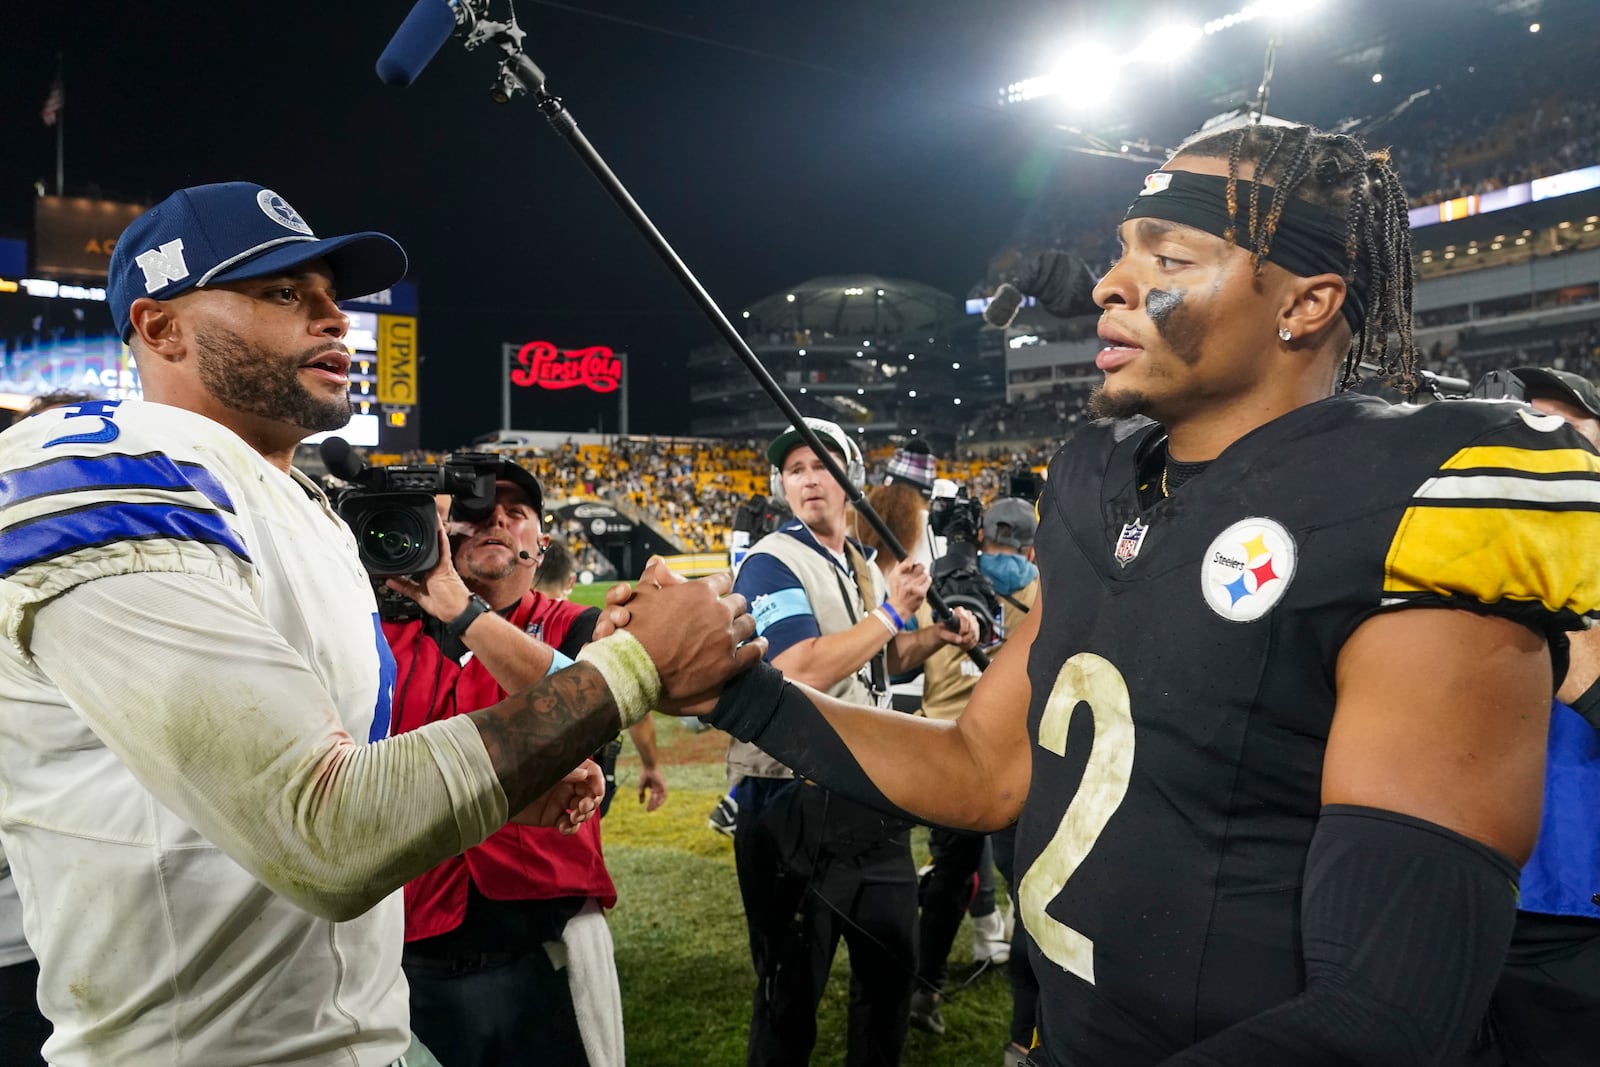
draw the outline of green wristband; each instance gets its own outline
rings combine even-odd
[[[646,650],[633,635],[624,630],[619,630],[606,638],[590,643],[579,652],[576,661],[589,663],[597,669],[608,686],[619,711],[622,727],[627,728],[644,719],[654,707],[659,697],[661,686],[659,675]]]

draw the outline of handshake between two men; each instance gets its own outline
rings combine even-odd
[[[743,596],[732,592],[733,576],[725,571],[691,582],[672,572],[661,557],[652,557],[635,588],[623,582],[610,589],[593,637],[573,668],[555,673],[538,693],[529,692],[543,727],[529,732],[520,716],[495,715],[498,706],[473,714],[505,790],[513,823],[556,827],[569,834],[596,812],[606,787],[598,766],[586,759],[553,786],[539,790],[538,776],[518,774],[518,768],[530,766],[528,748],[565,748],[560,735],[585,735],[582,722],[606,704],[616,708],[617,721],[607,728],[628,727],[654,710],[684,717],[711,711],[727,682],[762,661],[766,648]],[[575,751],[583,751],[588,739],[579,741]]]

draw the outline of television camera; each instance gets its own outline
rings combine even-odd
[[[977,541],[983,518],[982,502],[970,498],[964,485],[952,496],[936,496],[931,500],[928,520],[932,535],[946,539],[946,550],[932,565],[931,574],[933,582],[939,593],[951,607],[965,607],[973,614],[979,628],[980,646],[987,648],[995,644],[1003,635],[1001,605],[992,585],[979,566]]]

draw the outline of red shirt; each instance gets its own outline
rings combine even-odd
[[[440,935],[459,927],[466,914],[469,879],[485,897],[497,900],[539,900],[566,897],[595,897],[607,908],[614,906],[617,892],[603,862],[599,818],[591,818],[572,836],[561,835],[556,829],[507,825],[479,845],[419,876],[404,887],[407,942]],[[383,631],[397,662],[393,720],[394,734],[416,729],[427,723],[478,710],[503,700],[508,695],[474,656],[463,667],[445,655],[420,620],[383,624]],[[559,646],[576,619],[590,609],[529,591],[515,607],[508,620],[551,646]]]

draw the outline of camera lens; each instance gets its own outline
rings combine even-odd
[[[386,567],[396,567],[418,554],[428,534],[415,514],[409,511],[396,510],[373,512],[362,526],[360,546],[365,557]]]

